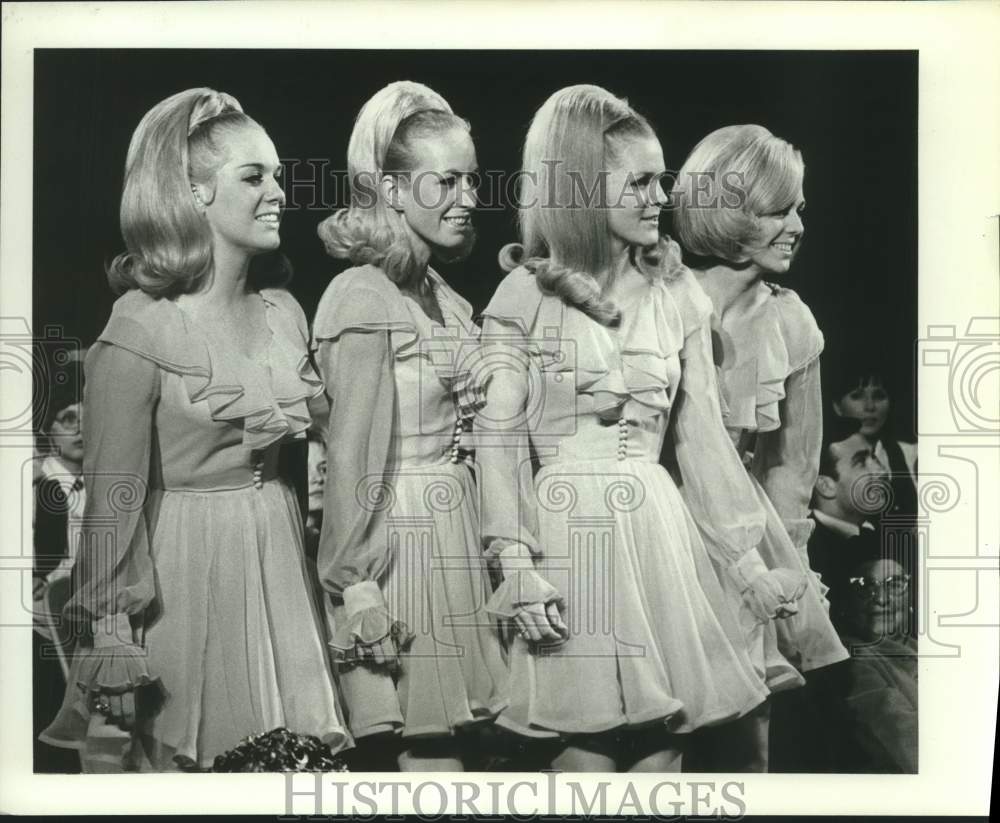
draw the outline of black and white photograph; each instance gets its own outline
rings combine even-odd
[[[741,42],[627,41],[653,3],[607,15],[608,41],[594,45],[596,15],[583,15],[584,43],[519,41],[512,23],[490,48],[472,46],[490,20],[448,3],[427,4],[423,24],[468,26],[470,38],[414,37],[406,48],[380,44],[375,34],[268,40],[258,22],[309,30],[341,14],[346,32],[365,30],[351,4],[285,6],[252,3],[254,37],[226,34],[236,3],[183,10],[200,35],[150,44],[150,28],[173,4],[132,4],[143,36],[40,42],[19,58],[29,82],[19,140],[26,192],[13,188],[11,103],[4,115],[4,243],[3,312],[4,379],[29,394],[3,411],[4,509],[10,528],[2,644],[25,662],[17,704],[19,768],[40,779],[137,781],[150,774],[199,775],[201,794],[232,773],[284,774],[268,802],[288,814],[321,806],[318,790],[295,805],[290,774],[325,775],[327,814],[399,809],[359,775],[408,787],[441,786],[431,810],[462,809],[462,774],[508,789],[478,792],[468,811],[517,810],[509,787],[526,774],[541,784],[531,810],[578,813],[594,806],[593,781],[615,775],[617,795],[594,812],[751,814],[786,810],[753,794],[790,773],[820,794],[829,779],[930,780],[944,754],[941,684],[984,671],[984,741],[996,719],[997,531],[987,492],[997,468],[966,466],[996,452],[1000,327],[996,290],[998,220],[985,212],[964,229],[982,244],[946,234],[956,190],[927,190],[942,136],[928,127],[928,61],[920,46]],[[969,209],[995,202],[1000,173],[984,144],[999,131],[995,98],[969,98],[983,120],[980,173],[963,180]],[[806,797],[787,809],[896,812],[910,808],[894,789],[877,801]],[[926,273],[944,243],[960,248],[949,270]],[[950,309],[947,295],[978,288],[980,296]],[[27,4],[4,4],[5,24],[17,23]],[[997,5],[974,4],[996,31]],[[976,626],[970,646],[946,632]],[[15,235],[9,212],[30,202]],[[712,775],[708,804],[692,785]]]

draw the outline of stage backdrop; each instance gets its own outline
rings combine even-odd
[[[895,418],[902,437],[913,432],[913,362],[917,305],[917,52],[421,51],[111,50],[36,50],[35,71],[33,234],[34,330],[57,324],[87,345],[101,332],[114,298],[103,274],[106,263],[123,248],[118,226],[118,207],[128,140],[142,115],[158,100],[188,87],[209,86],[233,94],[269,132],[285,164],[290,207],[282,223],[282,247],[297,272],[290,287],[310,317],[330,277],[346,265],[325,256],[315,226],[329,213],[321,203],[343,198],[332,177],[346,168],[346,148],[353,121],[363,101],[389,81],[407,79],[423,82],[440,92],[472,126],[481,170],[510,175],[518,169],[523,138],[534,111],[555,90],[570,84],[595,83],[625,97],[652,121],[662,141],[668,169],[678,169],[694,144],[709,131],[727,124],[758,122],[798,146],[805,156],[806,238],[790,274],[779,282],[796,290],[812,309],[828,340],[823,369],[839,367],[858,350],[878,352],[893,370]],[[510,207],[483,209],[477,216],[478,241],[472,256],[461,265],[440,267],[441,274],[480,311],[503,275],[496,262],[497,249],[515,238],[515,214]],[[321,173],[328,177],[324,188],[313,182]]]

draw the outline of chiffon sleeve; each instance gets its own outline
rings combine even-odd
[[[537,533],[537,517],[528,427],[530,347],[520,325],[485,314],[483,321],[481,365],[486,371],[486,405],[476,414],[474,437],[481,504],[482,541],[488,555],[498,557],[504,579],[486,606],[489,613],[508,620],[528,604],[562,602],[559,592],[535,571],[535,561],[540,555]]]
[[[72,576],[73,594],[63,612],[79,639],[71,663],[64,702],[52,723],[41,733],[40,739],[54,746],[78,748],[86,736],[92,709],[90,701],[98,695],[117,706],[108,720],[128,729],[134,718],[134,691],[159,679],[148,670],[146,652],[133,640],[142,620],[142,613],[154,598],[154,578],[144,504],[146,498],[151,446],[154,407],[158,397],[158,368],[152,361],[118,345],[97,341],[87,355],[84,400],[84,478],[87,500]]]
[[[751,482],[724,427],[711,340],[711,302],[687,273],[672,289],[684,324],[684,343],[681,351],[682,371],[680,390],[674,412],[674,449],[683,484],[684,496],[692,515],[705,538],[706,548],[737,586],[752,612],[762,621],[796,612],[795,602],[805,593],[806,581],[798,571],[783,568],[768,569],[757,548],[764,535],[766,513],[758,501]]]
[[[324,514],[317,559],[319,578],[326,591],[345,605],[347,621],[335,631],[331,644],[345,660],[391,661],[408,630],[390,614],[378,582],[390,562],[384,511],[393,494],[386,485],[395,403],[389,316],[384,296],[369,288],[328,293],[319,307],[313,334],[318,366],[331,404],[327,424],[327,481],[324,488]]]
[[[154,406],[158,397],[159,369],[153,362],[117,345],[98,341],[87,356],[84,401],[84,481],[87,494],[81,541],[74,566],[74,593],[64,610],[70,619],[97,621],[118,615],[140,615],[154,596],[153,567],[149,552],[149,538],[143,506],[146,497],[151,449]]]
[[[526,411],[529,392],[528,378],[530,359],[527,342],[518,330],[487,315],[483,321],[481,365],[486,371],[486,404],[477,414],[474,426],[476,451],[482,506],[481,522],[484,547],[489,550],[496,545],[522,544],[533,553],[538,553],[536,516],[533,491],[533,478]]]
[[[688,505],[694,518],[707,538],[708,547],[721,565],[730,566],[739,562],[748,554],[756,555],[756,547],[762,540],[766,515],[758,503],[749,479],[723,424],[711,347],[710,328],[706,320],[692,330],[688,328],[681,353],[682,369],[680,395],[675,402],[674,447]]]
[[[780,428],[758,434],[752,469],[781,519],[793,543],[808,567],[806,546],[814,524],[808,517],[810,499],[818,474],[822,435],[822,405],[819,357],[788,376],[785,386],[785,397],[779,408]]]

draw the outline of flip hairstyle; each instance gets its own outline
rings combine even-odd
[[[543,291],[554,294],[604,325],[613,326],[620,322],[620,310],[605,295],[595,276],[612,268],[609,218],[605,202],[596,207],[578,200],[588,192],[599,191],[610,162],[630,139],[656,136],[648,121],[622,99],[595,85],[576,85],[556,91],[537,111],[528,130],[524,145],[518,220],[522,242],[509,244],[500,250],[500,265],[506,272],[522,265],[534,274]],[[649,278],[674,277],[682,267],[679,246],[668,237],[661,237],[656,245],[629,250],[634,263]]]
[[[681,168],[672,192],[674,228],[685,251],[700,257],[738,263],[745,262],[761,241],[758,216],[783,211],[792,205],[803,182],[805,167],[800,150],[761,126],[752,124],[727,126],[710,133],[697,144]]]
[[[415,167],[413,147],[416,140],[444,133],[456,128],[471,131],[468,122],[456,115],[444,98],[423,84],[410,81],[397,81],[384,87],[367,101],[358,114],[348,145],[348,170],[351,193],[351,206],[337,211],[318,225],[318,234],[330,256],[349,260],[355,265],[379,266],[394,283],[404,283],[422,273],[401,216],[384,201],[379,192],[380,179],[386,174],[403,175]],[[471,250],[471,243],[449,259],[463,259]]]
[[[213,261],[211,230],[202,213],[198,211],[192,190],[193,183],[211,184],[226,155],[223,136],[257,123],[244,113],[237,99],[206,87],[180,91],[157,104],[143,117],[132,136],[127,155],[119,221],[127,250],[112,261],[107,273],[112,290],[117,294],[137,287],[154,296],[170,296],[193,290],[212,269]],[[251,263],[249,281],[255,288],[286,283],[291,273],[287,261],[279,254],[258,255]]]

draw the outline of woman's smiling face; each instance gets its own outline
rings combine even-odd
[[[780,211],[757,215],[758,235],[759,242],[750,251],[749,260],[765,274],[784,274],[789,270],[804,233],[804,224],[802,219],[805,203],[801,185],[793,201]]]
[[[254,123],[222,134],[219,142],[225,159],[216,171],[214,185],[198,187],[215,246],[225,245],[252,255],[276,249],[280,243],[279,228],[285,196],[280,183],[281,166],[275,147],[264,130]]]
[[[469,244],[474,234],[472,217],[476,202],[475,184],[478,166],[472,138],[466,130],[456,127],[436,134],[432,137],[417,138],[410,148],[413,158],[413,167],[399,180],[398,201],[407,227],[429,250],[450,251],[460,249]]]

